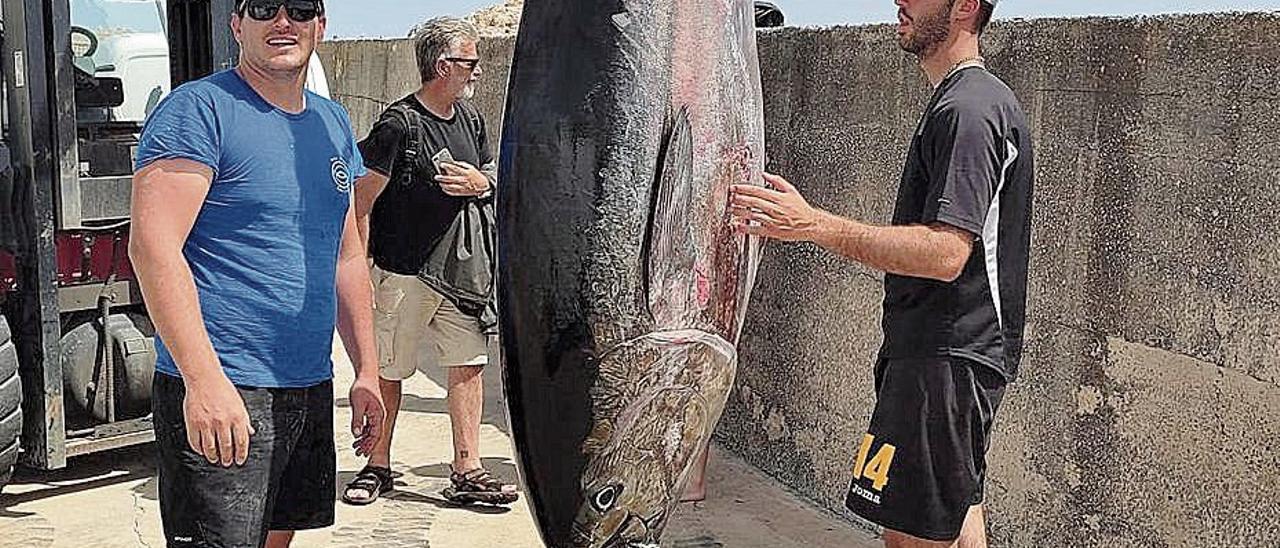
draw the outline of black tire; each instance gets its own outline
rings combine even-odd
[[[18,359],[16,349],[11,339],[11,331],[5,318],[0,315],[0,490],[7,484],[18,457],[20,437],[22,428],[22,397],[21,384],[18,373]]]
[[[784,25],[785,19],[781,10],[772,2],[759,0],[754,2],[756,28],[763,28],[780,27]]]

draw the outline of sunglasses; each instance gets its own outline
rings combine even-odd
[[[251,18],[258,21],[269,21],[275,18],[281,7],[285,8],[288,18],[294,22],[303,23],[311,21],[323,13],[323,4],[321,0],[248,0],[242,2],[242,16],[246,13]]]
[[[444,60],[457,63],[461,65],[470,71],[474,71],[480,62],[481,60],[478,58],[447,57],[445,56]]]

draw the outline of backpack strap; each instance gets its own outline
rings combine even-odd
[[[472,136],[474,140],[474,146],[477,151],[483,151],[486,147],[480,141],[480,130],[484,125],[484,121],[482,115],[479,110],[469,103],[464,101],[458,109],[458,112],[466,116],[472,129]],[[496,157],[487,164],[474,166],[479,170],[489,179],[490,184],[496,186],[496,178],[497,172]],[[480,197],[480,201],[492,201],[493,195],[491,191],[487,196]]]
[[[399,119],[406,131],[404,148],[400,153],[399,163],[408,169],[398,169],[396,175],[401,184],[409,184],[413,175],[419,172],[428,154],[423,150],[423,141],[421,116],[410,107],[402,103],[396,103],[387,108],[383,115],[383,119]]]
[[[477,109],[468,105],[469,108],[466,109],[467,114],[471,121],[471,125],[474,129],[473,136],[476,140],[475,146],[477,151],[482,150],[482,145],[479,141],[480,129],[483,126],[484,122],[480,113]],[[475,167],[479,168],[482,166],[477,166]]]

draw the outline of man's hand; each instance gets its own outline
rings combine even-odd
[[[211,463],[229,467],[234,463],[241,466],[247,461],[250,436],[255,434],[243,400],[235,387],[225,375],[220,375],[202,384],[187,382],[184,400],[184,417],[189,445],[197,453],[202,455]]]
[[[357,456],[368,456],[381,436],[383,424],[385,417],[385,409],[379,388],[379,380],[375,377],[362,377],[356,379],[349,390],[349,399],[352,411],[351,431],[355,439],[352,446],[356,451]]]
[[[743,233],[762,236],[785,241],[808,241],[814,238],[814,232],[822,217],[822,212],[810,206],[793,185],[780,176],[764,173],[764,179],[773,189],[749,185],[733,185],[731,192],[731,211],[737,230]]]
[[[474,166],[462,161],[443,162],[439,165],[445,173],[437,175],[434,179],[439,182],[442,190],[447,194],[452,196],[467,197],[481,196],[489,191],[491,186],[488,178]]]

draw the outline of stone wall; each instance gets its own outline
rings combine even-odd
[[[1280,546],[1280,215],[1272,197],[1280,178],[1280,14],[1140,18],[1013,21],[994,24],[984,42],[990,68],[1016,91],[1032,121],[1038,163],[1026,352],[1021,379],[1009,390],[995,428],[988,487],[992,541],[996,546]],[[738,383],[717,435],[725,446],[819,504],[840,513],[856,449],[873,405],[871,370],[879,335],[882,276],[808,245],[771,245],[766,251],[744,338]],[[760,34],[770,169],[790,177],[814,204],[865,221],[887,222],[910,133],[927,99],[928,87],[912,60],[898,50],[891,26],[776,30]],[[322,50],[335,92],[363,133],[380,105],[411,90],[416,79],[410,46],[402,42],[330,42]],[[477,99],[497,126],[513,42],[509,37],[484,42],[487,74]]]

